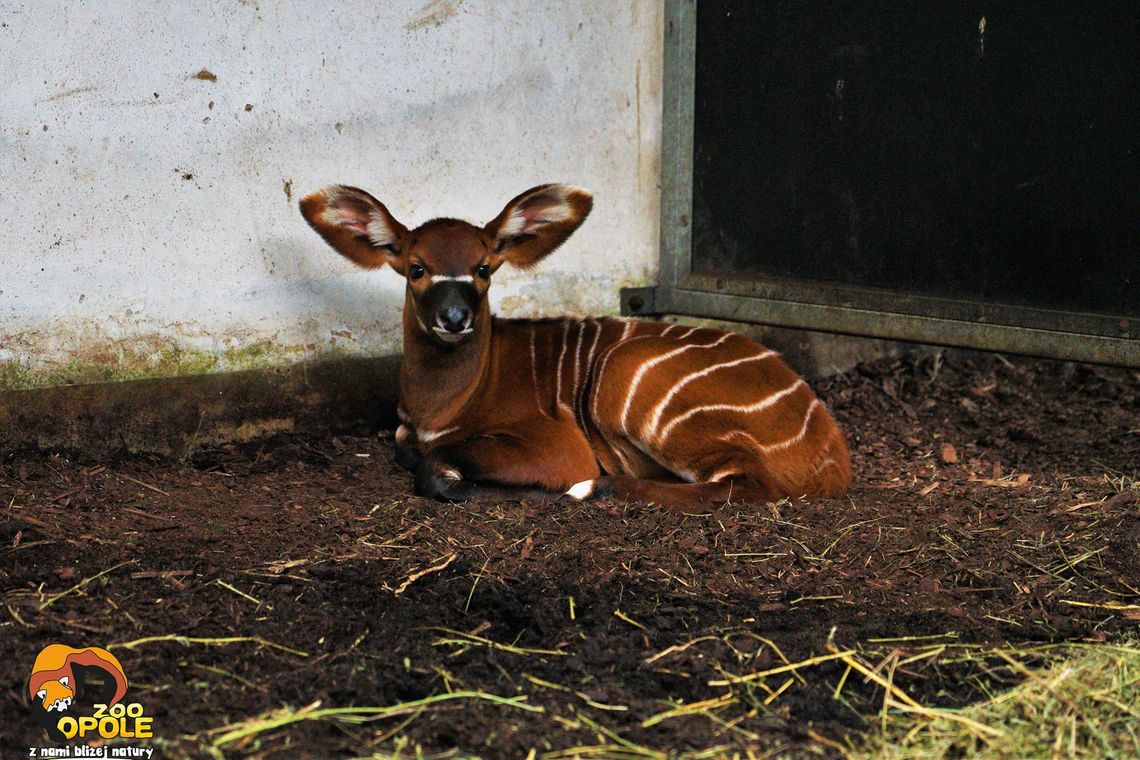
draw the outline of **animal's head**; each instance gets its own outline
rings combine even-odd
[[[63,713],[73,702],[75,693],[69,676],[63,676],[58,679],[43,682],[36,692],[36,696],[41,702],[43,709],[47,711],[57,710]]]
[[[592,196],[582,189],[557,183],[535,187],[512,199],[494,219],[482,227],[454,219],[434,219],[410,231],[395,219],[383,204],[361,189],[339,185],[330,186],[307,195],[299,201],[303,216],[332,248],[362,267],[377,268],[387,264],[406,278],[408,297],[416,319],[415,328],[442,344],[458,344],[474,332],[493,275],[504,262],[523,268],[531,267],[561,245],[583,222],[592,209]]]

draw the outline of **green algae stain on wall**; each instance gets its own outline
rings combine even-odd
[[[150,379],[198,376],[248,370],[280,370],[300,362],[396,355],[402,350],[398,314],[359,326],[304,324],[300,330],[305,342],[278,340],[251,330],[217,337],[194,325],[165,326],[161,330],[133,333],[134,326],[108,322],[60,323],[37,329],[0,336],[0,392],[75,385],[88,385]],[[652,281],[649,275],[635,270],[615,279],[602,275],[571,277],[564,274],[527,274],[501,284],[494,312],[508,318],[526,318],[566,314],[589,315],[617,315],[619,308],[618,290],[622,287],[642,285]]]
[[[342,347],[305,344],[279,344],[265,339],[245,346],[227,348],[216,351],[190,349],[157,337],[138,337],[127,340],[97,343],[70,353],[65,359],[49,360],[26,356],[22,358],[0,358],[0,390],[24,390],[47,387],[105,383],[144,379],[191,376],[242,370],[280,368],[306,360],[330,359],[342,357],[350,353]]]

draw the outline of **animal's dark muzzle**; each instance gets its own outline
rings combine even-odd
[[[447,342],[456,342],[472,332],[474,319],[479,303],[479,295],[471,283],[459,281],[444,281],[433,284],[425,293],[421,300],[422,311],[430,320],[429,328],[441,339]]]

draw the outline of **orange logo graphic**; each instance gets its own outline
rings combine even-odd
[[[128,680],[120,661],[109,650],[99,647],[75,648],[60,644],[50,644],[41,650],[34,663],[28,681],[28,694],[34,719],[45,729],[52,741],[77,740],[84,742],[94,739],[140,739],[153,737],[152,718],[146,715],[142,705],[134,702],[127,704],[122,701],[127,692]],[[145,750],[148,756],[154,750]]]
[[[105,649],[98,647],[77,649],[61,644],[51,644],[44,648],[36,658],[29,681],[29,694],[33,701],[38,701],[45,711],[66,711],[74,701],[78,688],[73,666],[95,667],[104,671],[114,681],[115,689],[107,704],[114,705],[122,699],[127,689],[127,678],[121,664],[115,656]]]

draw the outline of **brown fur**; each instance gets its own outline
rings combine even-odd
[[[546,184],[517,196],[483,229],[454,219],[435,220],[408,232],[378,202],[357,189],[334,186],[305,197],[300,204],[306,219],[338,252],[368,267],[386,261],[408,277],[404,314],[404,358],[401,372],[400,411],[405,423],[397,438],[421,454],[417,491],[441,498],[466,498],[477,484],[533,488],[559,494],[584,481],[594,481],[591,492],[679,507],[705,506],[732,498],[833,497],[845,493],[851,480],[848,450],[833,419],[803,381],[778,356],[743,336],[661,323],[595,319],[511,320],[492,318],[485,296],[490,280],[479,275],[480,264],[493,271],[505,261],[528,268],[564,242],[588,215],[592,203],[586,191]],[[432,317],[420,303],[435,277],[470,280],[481,301],[470,338],[445,346],[429,329]],[[369,254],[370,239],[389,243]],[[413,280],[412,266],[422,267],[427,274]]]

